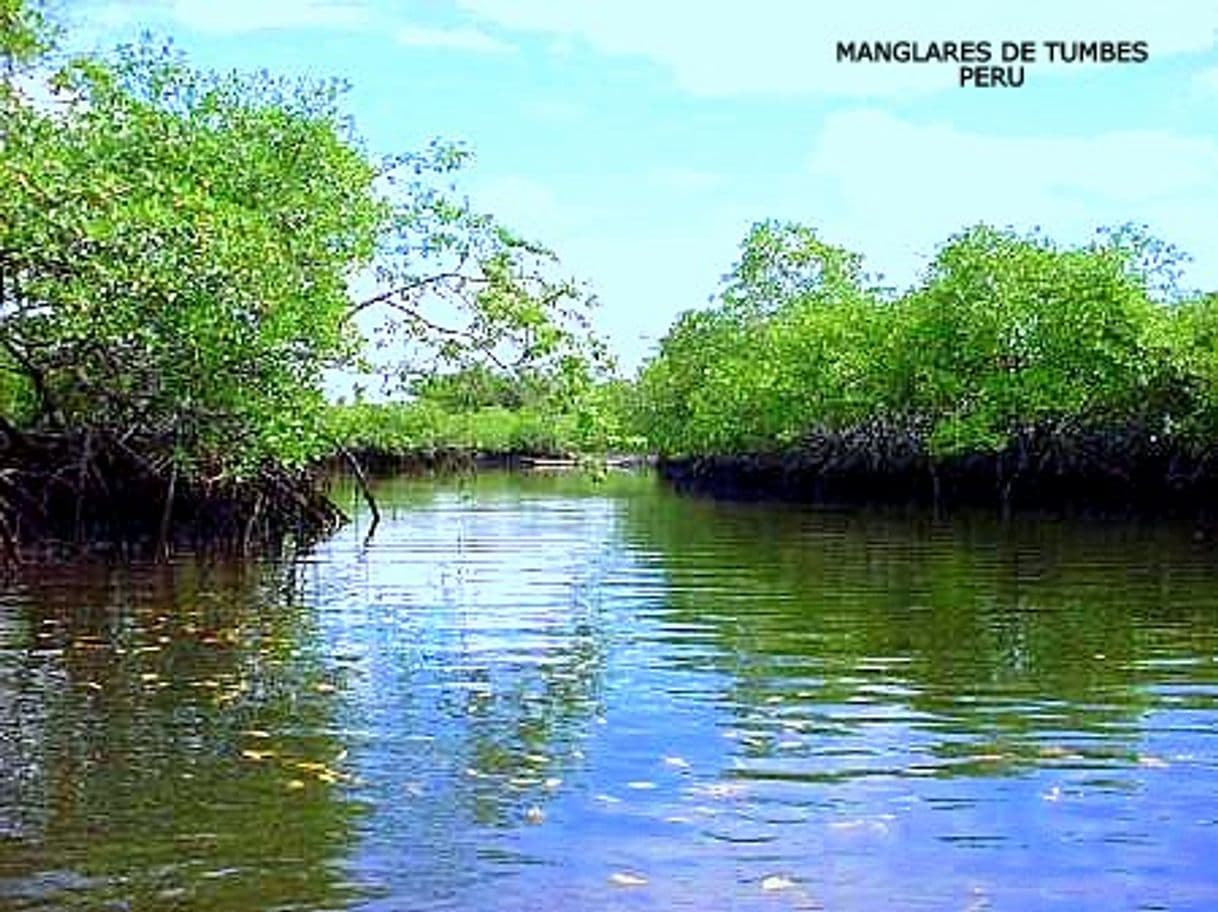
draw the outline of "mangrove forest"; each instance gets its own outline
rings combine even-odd
[[[672,457],[667,471],[678,480],[720,489],[761,489],[814,499],[983,503],[1006,510],[1019,503],[1039,508],[1186,509],[1215,505],[1218,430],[1218,294],[1185,293],[1176,286],[1183,253],[1132,224],[1098,231],[1092,243],[1065,247],[1044,236],[978,225],[944,241],[918,284],[902,293],[880,286],[863,274],[860,255],[826,244],[811,227],[769,221],[752,228],[714,306],[681,316],[637,381],[637,419],[655,448]]]
[[[946,239],[912,288],[890,289],[864,272],[861,255],[832,245],[807,225],[766,220],[753,225],[711,305],[683,313],[633,378],[621,377],[590,321],[591,291],[563,274],[555,254],[478,211],[460,192],[458,178],[469,151],[444,141],[388,158],[370,155],[344,110],[342,85],[198,70],[168,43],[141,42],[102,56],[73,56],[56,48],[56,32],[35,7],[11,0],[4,6],[0,114],[0,543],[7,561],[37,543],[156,552],[221,543],[241,550],[332,531],[346,516],[327,492],[334,469],[352,469],[367,492],[364,467],[467,465],[474,456],[584,457],[652,453],[677,485],[734,495],[772,494],[801,500],[1125,511],[1207,512],[1218,494],[1218,296],[1177,288],[1182,253],[1132,224],[1102,231],[1081,246],[979,224]],[[363,378],[337,399],[327,384],[335,375]]]
[[[708,42],[729,5],[655,5],[636,23],[625,5],[460,3],[0,1],[0,910],[15,912],[537,912],[543,910],[798,912],[1213,912],[1218,903],[1218,570],[1218,293],[1192,289],[1187,254],[1143,224],[1160,184],[1116,195],[1129,223],[1031,231],[1003,224],[1010,192],[980,202],[993,223],[901,227],[897,211],[876,211],[851,251],[831,237],[851,222],[835,193],[807,193],[799,220],[773,219],[774,188],[828,186],[842,169],[796,184],[782,156],[809,166],[793,118],[839,111],[809,88],[785,104],[700,93],[626,40]],[[1052,86],[1191,78],[1183,56],[1078,77],[1054,72],[992,103],[1035,108]],[[778,26],[798,39],[798,66],[845,38],[786,4],[783,21],[753,4],[740,15],[768,59]],[[71,17],[109,39],[173,22],[185,46],[151,36],[85,53]],[[872,271],[896,236],[925,253],[899,284]],[[875,163],[921,177],[923,159],[852,136],[834,155],[878,148]],[[275,74],[330,64],[355,83]],[[603,48],[576,28],[592,21],[615,29]],[[705,285],[688,301],[683,286],[686,254]],[[207,65],[235,59],[269,67],[245,73]],[[472,147],[499,171],[470,173]],[[1119,105],[1159,104],[1140,88]],[[1177,142],[1212,159],[1211,140]],[[1112,181],[1141,176],[1105,162]]]
[[[329,372],[378,370],[381,383],[404,390],[427,374],[492,365],[506,376],[545,378],[550,399],[587,387],[605,356],[587,330],[587,292],[557,271],[553,254],[470,207],[452,180],[468,152],[439,141],[420,151],[376,159],[365,150],[342,106],[342,86],[194,70],[172,46],[147,40],[103,58],[57,55],[53,30],[34,6],[6,0],[0,21],[0,468],[0,546],[11,559],[26,542],[112,542],[168,550],[176,542],[222,541],[240,546],[323,533],[342,519],[316,467],[366,435],[335,415],[324,393]],[[372,365],[368,352],[387,348],[398,357]]]

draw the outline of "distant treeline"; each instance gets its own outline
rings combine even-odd
[[[977,226],[945,241],[918,284],[902,293],[879,285],[863,272],[861,256],[826,244],[807,226],[766,222],[752,228],[718,298],[709,308],[683,313],[633,381],[542,375],[522,378],[481,366],[416,383],[409,401],[341,406],[333,411],[334,435],[359,453],[392,455],[444,450],[531,455],[655,451],[673,481],[735,495],[769,493],[823,501],[969,502],[1013,506],[1192,511],[1218,501],[1218,295],[1178,290],[1183,253],[1132,226],[1100,231],[1089,245],[1061,246],[1042,236]]]
[[[575,385],[541,375],[511,378],[481,365],[448,374],[429,376],[414,385],[409,399],[334,405],[330,414],[331,436],[364,459],[376,462],[379,457],[416,456],[445,450],[498,455],[565,456],[643,451],[647,439],[630,426],[631,416],[628,405],[632,387],[624,381],[582,379]]]

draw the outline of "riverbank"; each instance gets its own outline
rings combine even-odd
[[[1212,520],[1218,516],[1218,454],[1213,449],[1199,452],[1148,433],[1131,431],[1057,437],[1044,434],[1024,434],[1002,450],[935,458],[917,438],[858,439],[858,434],[820,434],[809,439],[798,449],[785,452],[662,458],[657,463],[661,476],[678,490],[729,499],[779,499],[842,507],[876,505],[945,509],[960,507],[990,509],[1006,515],[1018,510],[1065,516],[1140,516]]]
[[[531,450],[489,451],[458,448],[435,448],[401,451],[370,448],[350,451],[362,469],[371,475],[379,475],[469,472],[481,470],[509,470],[532,469],[536,470],[590,468],[645,468],[656,466],[657,458],[649,454],[590,454],[565,451]],[[350,464],[344,456],[334,456],[328,462],[328,467],[341,471]]]
[[[208,479],[204,473],[182,470],[169,457],[165,441],[126,440],[94,432],[57,433],[24,431],[0,419],[0,565],[20,563],[25,555],[60,557],[83,554],[124,557],[160,557],[179,552],[275,553],[289,543],[307,544],[334,532],[349,520],[330,495],[330,480],[342,472],[354,476],[375,514],[375,500],[368,479],[400,475],[451,475],[496,470],[562,471],[583,469],[644,468],[655,464],[651,457],[626,454],[593,455],[554,451],[486,451],[454,447],[395,450],[372,448],[341,450],[298,470],[270,463],[244,479]]]

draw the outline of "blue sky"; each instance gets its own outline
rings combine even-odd
[[[474,203],[557,250],[568,271],[589,281],[602,302],[596,321],[628,368],[635,365],[680,311],[706,303],[751,222],[772,216],[815,224],[826,239],[866,254],[868,267],[899,287],[914,281],[934,248],[952,232],[978,221],[1044,230],[1061,241],[1085,240],[1098,225],[1137,221],[1194,255],[1186,283],[1218,289],[1218,5],[1200,0],[1024,2],[853,0],[847,3],[542,0],[73,0],[63,9],[77,41],[108,45],[146,28],[172,35],[199,65],[343,77],[353,84],[349,105],[369,146],[378,153],[412,149],[436,135],[466,141],[477,155],[463,182]],[[1031,66],[1022,89],[959,89],[954,66],[837,64],[837,40],[1142,40],[1150,45],[1145,64]]]

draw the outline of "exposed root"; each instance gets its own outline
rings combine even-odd
[[[207,480],[177,464],[166,441],[114,436],[97,430],[73,432],[21,431],[6,423],[0,426],[0,562],[17,562],[23,549],[45,545],[56,551],[105,551],[166,556],[178,549],[248,551],[254,548],[278,548],[288,540],[305,543],[340,526],[345,518],[327,496],[323,474],[267,465],[249,479]]]
[[[728,497],[772,497],[828,504],[907,504],[933,507],[981,506],[1009,515],[1012,510],[1033,510],[1075,514],[1168,515],[1207,518],[1218,514],[1218,450],[1196,450],[1136,427],[1115,430],[1062,432],[1045,428],[1030,429],[1018,435],[1002,451],[935,458],[919,429],[873,422],[842,431],[819,430],[809,434],[799,446],[785,452],[703,456],[659,461],[661,473],[678,487]]]

